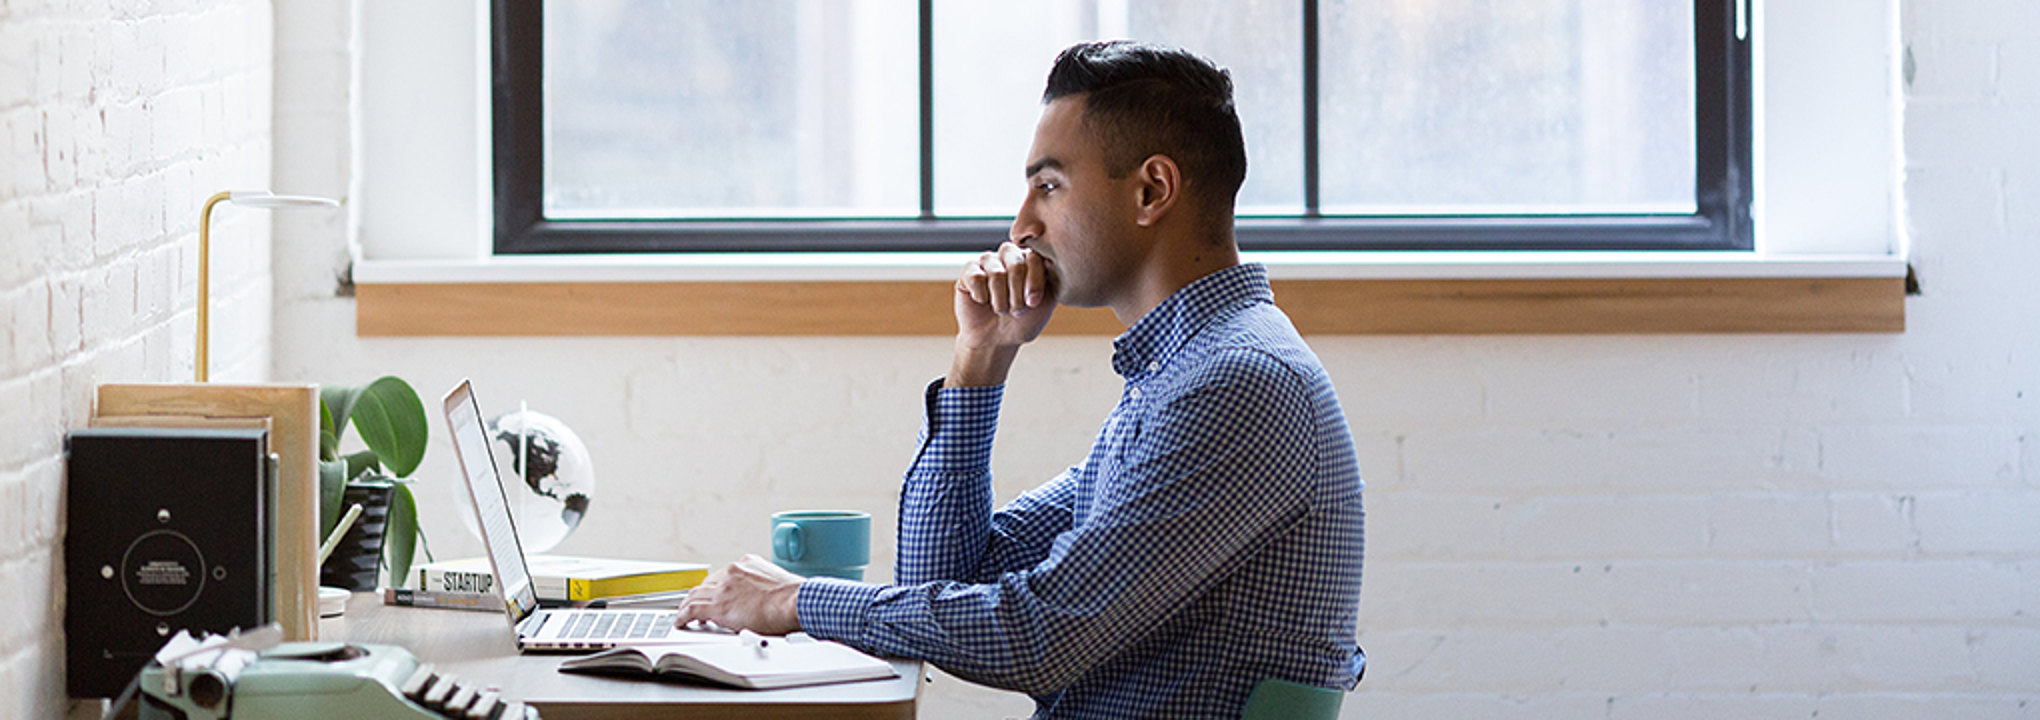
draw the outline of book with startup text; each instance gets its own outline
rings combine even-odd
[[[768,689],[898,677],[890,663],[839,643],[814,640],[799,632],[785,638],[757,636],[745,632],[726,641],[676,646],[621,647],[561,662],[560,672],[663,677],[702,681],[745,689]]]
[[[708,566],[703,564],[591,558],[536,554],[527,558],[534,590],[541,601],[579,602],[680,591],[692,588],[706,578]],[[495,579],[487,558],[476,558],[430,563],[417,567],[415,573],[419,588],[444,595],[465,594],[493,597]]]
[[[385,605],[467,610],[502,613],[502,600],[494,594],[460,593],[443,593],[420,589],[385,587],[382,592]]]

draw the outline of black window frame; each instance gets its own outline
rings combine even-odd
[[[1318,213],[1317,1],[1303,2],[1305,214],[1297,217],[1239,217],[1235,235],[1242,250],[1625,250],[1750,251],[1754,247],[1751,214],[1752,183],[1751,42],[1745,0],[1694,0],[1696,46],[1696,211],[1691,214],[1651,215],[1457,216],[1325,216]],[[543,0],[491,0],[491,43],[494,252],[500,255],[606,253],[978,251],[1005,237],[1009,219],[938,218],[933,215],[932,1],[919,0],[920,218],[910,219],[632,220],[553,220],[543,217]]]

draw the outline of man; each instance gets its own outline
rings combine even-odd
[[[1240,264],[1233,236],[1233,203],[1245,173],[1244,147],[1227,72],[1180,50],[1123,42],[1074,45],[1056,59],[1026,171],[1030,187],[1005,244],[966,265],[955,286],[954,308],[959,328],[949,373],[928,389],[923,446],[904,483],[895,586],[796,577],[753,555],[719,571],[688,597],[679,616],[768,633],[803,631],[884,655],[921,658],[963,678],[1035,697],[1038,717],[1237,717],[1255,683],[1269,678],[1350,689],[1364,662],[1354,638],[1362,556],[1362,487],[1347,426],[1327,374],[1273,301],[1261,266]],[[993,513],[989,458],[1004,381],[1020,347],[1038,336],[1058,304],[1108,307],[1130,328],[1116,340],[1113,365],[1127,383],[1086,460]]]

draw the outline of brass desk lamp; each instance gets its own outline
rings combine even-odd
[[[267,209],[310,208],[320,207],[337,208],[340,204],[333,199],[305,196],[276,195],[267,191],[222,191],[210,197],[202,208],[199,238],[196,368],[196,382],[208,382],[209,349],[209,222],[211,213],[215,205],[226,202],[246,207]]]

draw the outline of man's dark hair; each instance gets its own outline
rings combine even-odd
[[[1176,161],[1188,182],[1188,191],[1204,198],[1206,208],[1229,215],[1247,170],[1244,141],[1233,98],[1230,74],[1209,60],[1177,48],[1120,40],[1076,44],[1060,52],[1048,77],[1043,103],[1081,94],[1086,96],[1084,123],[1101,142],[1109,175],[1122,178],[1150,156],[1161,153]]]

